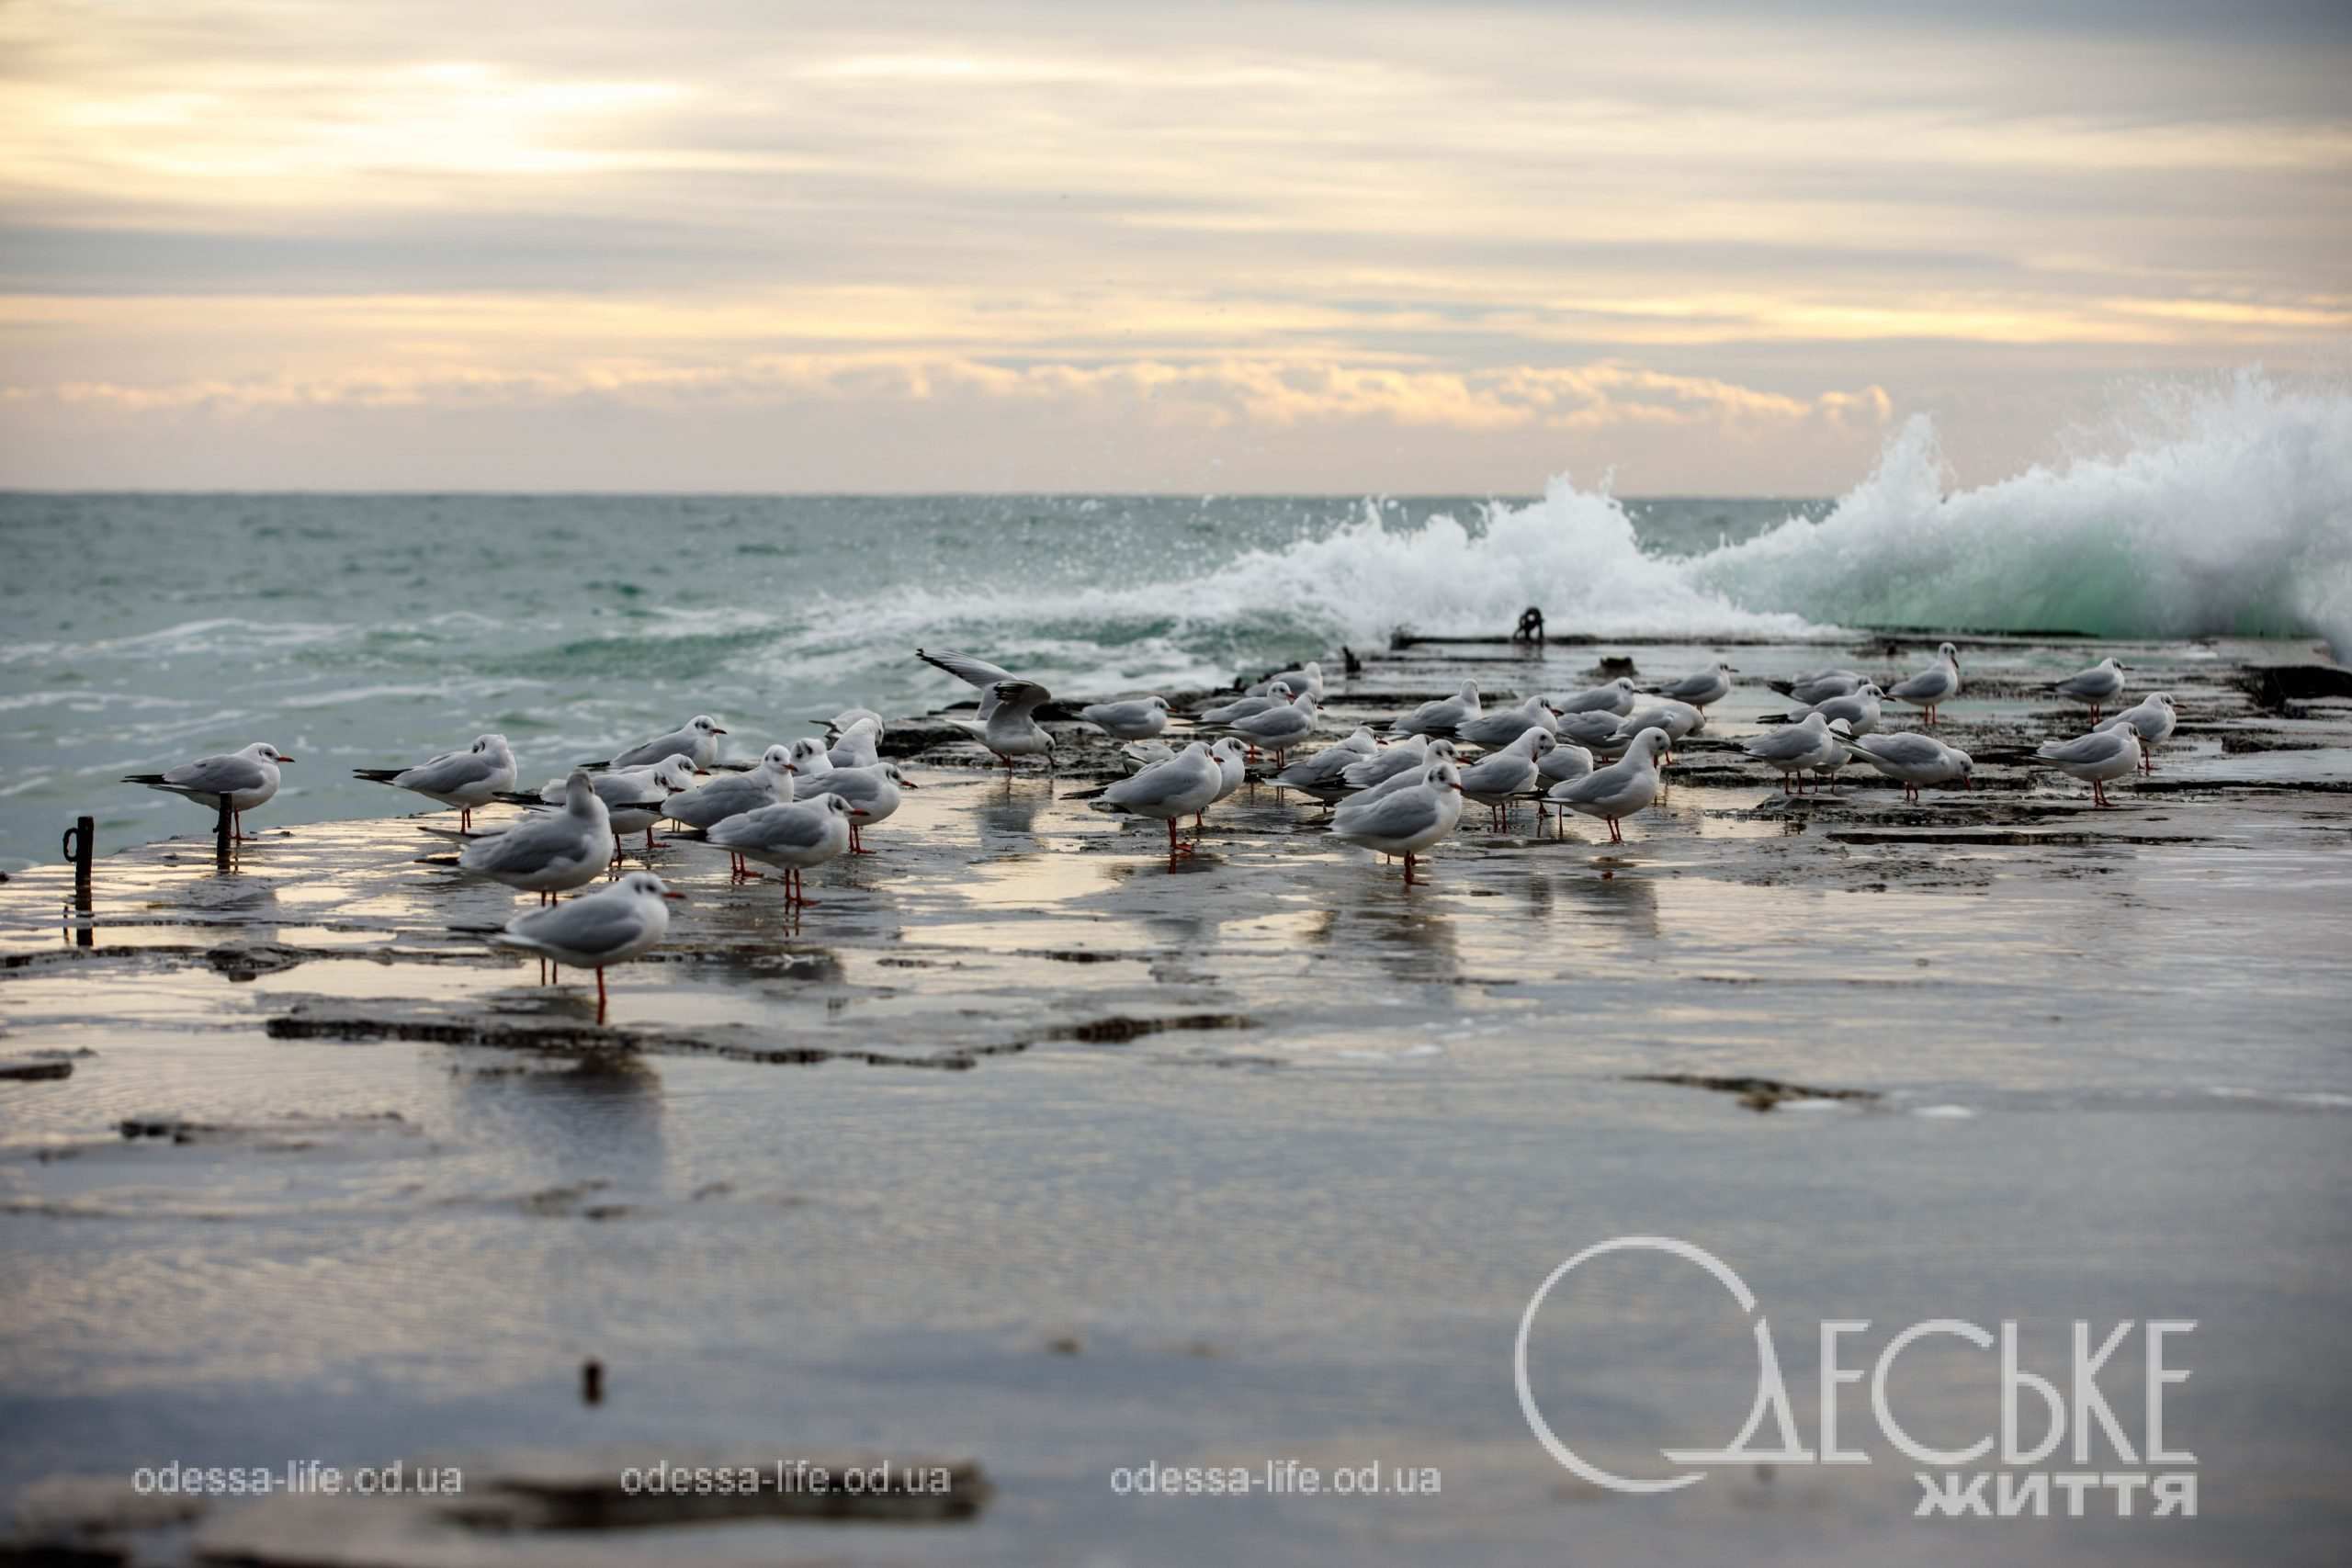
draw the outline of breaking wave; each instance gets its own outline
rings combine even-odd
[[[1360,517],[1319,536],[1246,555],[1190,582],[1109,598],[1182,607],[1186,620],[1297,616],[1338,636],[1373,641],[1398,625],[1438,633],[1506,628],[1527,604],[1542,605],[1553,628],[1611,635],[1809,637],[1861,626],[2074,631],[2117,637],[2323,635],[2339,653],[2352,652],[2352,396],[2341,390],[2291,391],[2252,371],[2200,388],[2165,387],[2102,436],[2104,449],[1974,489],[1953,490],[1932,422],[1916,415],[1889,442],[1872,473],[1816,520],[1796,514],[1754,538],[1679,554],[1656,537],[1642,539],[1624,502],[1559,477],[1540,499],[1396,528],[1369,502]]]

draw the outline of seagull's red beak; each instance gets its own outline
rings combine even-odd
[[[665,900],[677,901],[686,901],[688,897],[684,893],[676,891],[665,891],[662,896]]]
[[[725,728],[714,726],[712,733],[716,735],[725,735],[729,733]]]
[[[288,763],[297,761],[294,757],[281,753],[276,758],[279,764]]]

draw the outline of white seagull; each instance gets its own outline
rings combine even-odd
[[[1841,742],[1852,760],[1865,762],[1883,773],[1902,783],[1906,802],[1918,802],[1920,785],[1947,784],[1957,781],[1963,789],[1972,788],[1973,760],[1968,753],[1917,731],[1867,735]]]
[[[1266,690],[1245,695],[1231,702],[1201,712],[1195,716],[1196,723],[1212,726],[1221,726],[1289,705],[1297,693],[1285,682],[1278,680],[1269,683]]]
[[[1938,707],[1958,694],[1962,685],[1957,648],[1948,640],[1939,646],[1936,663],[1908,677],[1882,694],[1923,708],[1923,722],[1932,727],[1938,721]]]
[[[1272,752],[1279,767],[1287,753],[1309,739],[1317,729],[1318,701],[1311,692],[1301,693],[1291,704],[1238,719],[1226,727],[1243,739],[1253,750],[1261,749]]]
[[[1476,681],[1464,681],[1456,696],[1425,703],[1391,726],[1396,732],[1409,735],[1420,734],[1429,735],[1450,734],[1484,713]]]
[[[717,757],[718,737],[729,733],[708,715],[696,715],[677,730],[648,740],[626,750],[601,766],[617,770],[651,765],[673,754],[691,757],[697,771],[707,771]]]
[[[607,1004],[605,968],[631,960],[657,947],[666,935],[669,924],[668,901],[683,899],[685,895],[670,890],[659,876],[648,870],[629,873],[607,887],[561,905],[520,914],[491,940],[497,944],[527,952],[557,964],[596,971],[600,1025],[605,1021]]]
[[[1349,788],[1343,775],[1349,767],[1378,753],[1379,744],[1369,728],[1361,726],[1350,735],[1277,773],[1272,781],[1278,787],[1296,789],[1328,803],[1344,795]]]
[[[1170,859],[1194,852],[1193,846],[1179,843],[1177,822],[1186,814],[1197,817],[1224,794],[1225,770],[1207,744],[1194,740],[1175,756],[1112,784],[1089,803],[1091,809],[1161,820],[1168,825]]]
[[[2089,704],[2091,720],[2095,723],[2099,719],[2102,706],[2120,694],[2125,684],[2123,672],[2130,668],[2110,655],[2096,665],[2052,685],[2062,696]]]
[[[2129,725],[2137,734],[2143,743],[2144,771],[2152,774],[2155,771],[2154,753],[2156,747],[2172,736],[2177,727],[2177,716],[2172,698],[2165,693],[2152,693],[2136,705],[2097,724],[2094,728],[2103,730]]]
[[[281,765],[296,760],[266,742],[256,742],[236,752],[204,756],[160,773],[128,775],[122,781],[183,795],[218,812],[225,796],[233,814],[232,831],[237,841],[246,841],[242,829],[242,813],[268,802],[279,789]]]
[[[862,845],[862,830],[891,818],[902,805],[901,790],[919,788],[893,763],[876,763],[868,766],[833,769],[814,787],[846,798],[854,809],[850,827],[850,855],[873,853]]]
[[[1458,727],[1460,739],[1483,748],[1493,749],[1507,746],[1529,729],[1539,728],[1556,735],[1558,714],[1544,697],[1537,694],[1512,706],[1490,711]]]
[[[1630,739],[1623,759],[1612,765],[1554,786],[1545,795],[1555,806],[1607,821],[1611,842],[1623,843],[1620,820],[1645,808],[1657,798],[1661,761],[1671,761],[1671,739],[1664,729],[1653,727]]]
[[[1149,740],[1163,733],[1170,719],[1170,705],[1165,698],[1156,694],[1145,698],[1089,705],[1080,709],[1080,717],[1119,740],[1129,742]]]
[[[1460,770],[1458,782],[1462,795],[1489,807],[1495,831],[1500,831],[1507,824],[1510,800],[1533,789],[1540,775],[1537,758],[1556,750],[1558,743],[1551,730],[1531,727],[1509,745],[1487,754],[1471,766]]]
[[[1608,682],[1570,694],[1551,698],[1552,706],[1562,716],[1588,713],[1602,713],[1622,716],[1632,712],[1638,694],[1634,682],[1629,677],[1620,677]]]
[[[1034,721],[1035,709],[1051,699],[1046,687],[1032,682],[1008,679],[989,688],[995,700],[987,705],[985,721],[977,724],[951,720],[1001,758],[1010,779],[1017,757],[1046,754],[1050,768],[1053,741],[1051,736]]]
[[[879,762],[878,744],[883,729],[880,720],[861,716],[838,734],[828,750],[828,760],[834,768],[868,767]]]
[[[2135,773],[2143,759],[2143,744],[2136,730],[2129,727],[2096,730],[2070,741],[2052,741],[2042,744],[2035,754],[2072,777],[2092,784],[2095,808],[2112,808],[2113,803],[2106,796],[2103,784]]]
[[[1862,673],[1843,668],[1833,668],[1803,672],[1789,678],[1767,680],[1769,689],[1792,697],[1797,704],[1809,705],[1831,697],[1846,695],[1859,689],[1869,678]]]
[[[1282,671],[1246,689],[1251,694],[1267,694],[1275,682],[1283,682],[1293,694],[1311,691],[1320,701],[1326,694],[1324,678],[1319,661],[1309,660],[1297,668]]]
[[[954,650],[944,650],[936,656],[918,647],[918,658],[978,688],[978,719],[984,725],[1004,698],[994,689],[1002,683],[1028,684],[1023,679],[996,664]]]
[[[354,777],[409,790],[460,810],[460,828],[470,829],[470,812],[514,788],[518,769],[505,736],[491,733],[479,736],[469,750],[437,755],[420,764],[404,769],[354,769]]]
[[[1704,717],[1699,707],[1673,699],[1664,699],[1620,720],[1612,741],[1620,745],[1629,742],[1645,730],[1654,728],[1664,730],[1671,740],[1679,740],[1703,727]]]
[[[593,773],[592,788],[605,804],[616,840],[642,830],[646,835],[648,851],[655,847],[652,827],[662,818],[662,808],[670,795],[693,787],[696,774],[691,758],[676,754],[649,767]],[[535,809],[565,804],[569,780],[559,778],[548,782],[537,795],[511,793],[499,795],[501,801]]]
[[[1791,712],[1783,716],[1789,720],[1799,721],[1816,715],[1829,721],[1845,720],[1855,736],[1866,736],[1877,730],[1883,720],[1881,699],[1884,694],[1875,683],[1866,682],[1854,692],[1842,695],[1825,698],[1815,703]]]
[[[606,804],[597,795],[587,770],[576,768],[567,780],[563,810],[536,814],[496,833],[469,839],[458,858],[461,870],[490,877],[518,890],[538,893],[545,903],[595,878],[616,858],[616,845]]]
[[[1464,807],[1460,772],[1451,761],[1438,761],[1424,769],[1414,783],[1372,798],[1358,797],[1340,805],[1329,827],[1334,837],[1387,855],[1398,855],[1404,858],[1406,886],[1413,886],[1416,856],[1454,831]]]
[[[1751,739],[1742,745],[1745,754],[1779,771],[1783,793],[1802,792],[1804,772],[1823,767],[1832,752],[1841,765],[1845,756],[1842,744],[1829,734],[1829,720],[1816,711],[1799,722]]]
[[[804,870],[831,862],[847,852],[855,807],[840,795],[823,794],[806,801],[769,806],[725,819],[707,832],[707,841],[742,859],[756,860],[785,871],[786,904],[804,907],[815,903],[805,896]]]
[[[1656,694],[1702,709],[1728,694],[1732,688],[1731,676],[1737,672],[1735,667],[1719,660],[1713,667],[1689,676],[1658,689]]]

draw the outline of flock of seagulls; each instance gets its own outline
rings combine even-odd
[[[1094,810],[1166,824],[1171,864],[1195,852],[1178,829],[1242,787],[1261,752],[1274,760],[1270,782],[1328,806],[1331,837],[1400,860],[1409,886],[1420,858],[1456,831],[1467,804],[1482,806],[1498,831],[1524,799],[1563,825],[1571,812],[1605,823],[1611,843],[1624,842],[1622,824],[1657,801],[1676,744],[1704,726],[1706,709],[1731,694],[1736,668],[1722,662],[1650,692],[1627,678],[1490,708],[1469,680],[1457,692],[1294,757],[1317,738],[1326,687],[1320,665],[1310,660],[1190,716],[1194,738],[1179,746],[1166,738],[1178,716],[1159,694],[1091,705],[1071,716],[1121,741],[1129,776],[1080,795]],[[676,893],[650,870],[621,875],[591,896],[561,900],[617,867],[624,841],[671,822],[672,837],[726,852],[733,882],[760,879],[752,863],[780,872],[788,906],[808,906],[804,874],[845,855],[869,854],[863,834],[893,818],[916,783],[878,752],[886,721],[870,708],[850,708],[824,722],[825,735],[774,745],[748,765],[719,761],[724,728],[710,715],[525,791],[508,739],[495,732],[409,768],[357,768],[355,776],[421,795],[460,813],[457,829],[423,828],[458,845],[458,869],[539,897],[492,940],[557,965],[596,970],[601,1020],[606,968],[652,950],[664,937]],[[1884,689],[1855,670],[1825,669],[1767,683],[1793,704],[1781,727],[1744,743],[1744,754],[1779,773],[1783,791],[1819,790],[1855,762],[1899,782],[1910,801],[1926,786],[1970,785],[1972,757],[1931,734],[1882,729],[1884,701],[1916,706],[1929,728],[1962,686],[1957,649],[1944,642],[1931,665]],[[2172,698],[2160,692],[2102,719],[2123,691],[2127,667],[2110,657],[2050,688],[2090,707],[2091,731],[2040,747],[2037,758],[2092,787],[2095,807],[2111,807],[2104,786],[2145,767],[2177,727]],[[1053,701],[1046,685],[966,653],[917,649],[919,658],[978,688],[977,718],[955,721],[1011,770],[1024,758],[1052,759],[1055,740],[1037,717]],[[182,795],[218,812],[226,803],[241,841],[243,814],[274,797],[289,757],[266,742],[124,781]],[[496,803],[526,808],[504,827],[475,829],[472,813]]]

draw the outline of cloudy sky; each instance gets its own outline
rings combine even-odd
[[[2107,414],[2139,378],[2242,367],[2339,378],[2352,356],[2352,6],[2138,3],[1755,6],[1093,3],[790,5],[624,0],[0,0],[0,484],[65,487],[1529,491],[1562,469],[1635,493],[1832,493],[1860,477],[1894,420],[1929,412],[1963,480],[2057,456],[2068,423]]]

